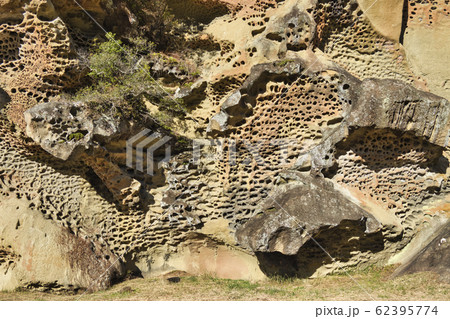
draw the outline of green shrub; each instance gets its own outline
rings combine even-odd
[[[288,63],[293,62],[295,61],[291,59],[284,59],[286,60],[282,60],[277,62],[277,66],[282,67],[286,66]]]
[[[79,90],[72,98],[75,100],[85,102],[94,113],[108,113],[113,116],[131,118],[136,118],[146,112],[144,99],[151,101],[163,111],[169,113],[168,118],[175,116],[184,116],[186,110],[181,100],[173,100],[152,75],[151,65],[155,60],[154,44],[142,38],[134,38],[128,39],[129,45],[125,45],[122,41],[116,39],[114,34],[107,33],[107,40],[99,45],[91,55],[88,61],[90,85]],[[179,62],[173,58],[166,58],[162,63],[174,65]],[[161,59],[162,54],[156,54],[157,59]]]
[[[138,21],[138,32],[154,42],[159,49],[166,49],[170,46],[174,46],[175,42],[173,30],[179,28],[179,23],[171,12],[166,0],[124,0],[130,10],[137,19]]]
[[[73,140],[77,141],[82,139],[84,138],[84,134],[79,132],[75,133],[73,133],[69,135],[68,139],[69,141]]]

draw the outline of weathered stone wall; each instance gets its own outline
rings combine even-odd
[[[202,34],[186,35],[186,42],[198,52],[202,80],[183,96],[190,104],[185,131],[173,131],[173,137],[220,139],[219,146],[203,146],[201,159],[195,162],[190,151],[178,150],[169,163],[150,176],[125,167],[125,139],[133,134],[127,126],[104,126],[108,119],[96,120],[78,108],[75,115],[70,112],[72,106],[59,103],[36,104],[50,100],[76,84],[82,74],[75,48],[97,31],[74,3],[42,1],[0,1],[0,61],[1,105],[5,111],[0,123],[0,192],[2,207],[0,225],[0,288],[40,286],[60,289],[79,288],[102,289],[126,271],[152,276],[176,269],[196,274],[210,273],[229,278],[257,278],[274,274],[305,276],[320,275],[350,267],[384,263],[406,246],[433,218],[448,218],[449,177],[449,144],[450,112],[445,61],[447,55],[441,40],[428,40],[437,50],[428,53],[418,46],[430,31],[441,37],[446,31],[444,17],[448,15],[448,3],[409,2],[406,9],[402,1],[367,1],[360,0],[212,1],[191,1],[201,9],[190,17],[206,24]],[[80,1],[104,26],[114,28],[114,11],[107,1]],[[52,258],[63,260],[50,275],[43,267],[39,247],[54,247]],[[32,254],[19,237],[32,233],[36,251]],[[39,146],[20,136],[12,123],[22,128]],[[104,270],[118,260],[117,266],[100,279],[98,270]],[[83,129],[83,140],[70,140],[70,135]],[[326,255],[315,243],[319,241],[334,259]],[[42,238],[39,231],[54,235]],[[235,148],[237,157],[228,155]]]

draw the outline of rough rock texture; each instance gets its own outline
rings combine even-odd
[[[447,44],[442,42],[441,39],[445,39],[450,37],[450,4],[448,0],[440,0],[438,1],[408,1],[407,10],[407,15],[404,19],[406,26],[403,37],[403,43],[409,64],[416,75],[425,79],[431,91],[450,100],[450,71],[448,67],[450,60]]]
[[[125,139],[138,132],[108,124],[108,117],[88,118],[81,105],[48,101],[74,85],[83,73],[74,47],[87,45],[88,34],[98,32],[72,3],[39,0],[22,7],[23,1],[0,1],[1,36],[0,85],[5,91],[0,97],[10,121],[0,116],[0,194],[7,218],[0,220],[0,287],[11,288],[35,285],[87,288],[97,275],[84,262],[97,255],[100,269],[117,260],[127,271],[147,277],[178,269],[193,274],[209,273],[228,278],[262,278],[266,275],[316,276],[356,267],[386,263],[403,253],[430,223],[449,219],[449,134],[450,124],[445,43],[433,37],[445,36],[449,2],[410,1],[400,9],[400,1],[330,0],[236,0],[171,2],[180,15],[188,3],[196,11],[185,15],[203,26],[202,34],[186,34],[186,43],[197,52],[201,80],[188,89],[177,89],[176,97],[184,99],[189,107],[185,130],[177,129],[177,134],[193,140],[197,155],[173,144],[173,158],[151,176],[126,167]],[[36,247],[57,242],[57,235],[44,240],[40,233],[70,234],[66,246],[99,247],[70,262],[65,251],[54,251],[67,263],[56,266],[53,278],[38,266],[29,270],[20,266],[28,251],[15,241],[16,213],[25,221],[34,221]],[[112,31],[123,21],[102,1],[89,1],[90,9]],[[18,136],[11,122],[20,126],[35,141],[34,145]],[[110,272],[97,288],[106,287],[115,275]],[[31,265],[41,265],[39,248]],[[126,130],[120,138],[115,132]],[[71,269],[63,275],[62,268]]]
[[[297,181],[275,188],[271,197],[263,201],[253,217],[236,231],[236,238],[241,245],[254,251],[260,260],[263,271],[269,275],[287,275],[307,276],[313,275],[319,265],[340,261],[348,261],[353,254],[360,254],[367,251],[378,252],[384,248],[382,226],[374,217],[355,204],[351,202],[334,188],[332,183],[320,178],[306,177],[299,174],[284,177]],[[284,255],[290,262],[284,265],[278,265],[277,253]],[[364,259],[361,255],[357,263],[362,263]],[[401,229],[397,228],[397,235],[401,235]],[[387,227],[396,227],[395,225],[383,225]]]
[[[293,183],[277,187],[271,197],[261,203],[261,207],[256,210],[257,214],[236,231],[236,237],[243,246],[257,252],[279,252],[286,255],[295,255],[308,239],[316,235],[321,228],[328,228],[335,227],[344,221],[359,221],[365,228],[368,235],[380,230],[380,225],[375,218],[355,204],[351,202],[333,188],[333,184],[322,179],[306,178],[298,174],[298,186]],[[320,212],[312,215],[311,211]]]
[[[1,272],[0,289],[13,289],[17,287],[27,287],[31,288],[44,287],[56,289],[87,287],[92,291],[106,288],[111,285],[111,281],[116,280],[122,276],[122,267],[120,263],[112,264],[117,258],[109,249],[97,242],[89,241],[72,234],[66,229],[60,227],[54,222],[45,218],[40,212],[32,209],[26,200],[13,198],[2,198],[0,209],[1,218],[2,222],[0,226],[0,244],[1,250],[0,266]]]
[[[138,205],[140,201],[139,194],[141,183],[129,176],[116,164],[108,159],[108,153],[103,150],[102,146],[117,139],[127,131],[127,126],[124,122],[103,114],[98,116],[89,113],[86,106],[82,103],[56,102],[50,102],[35,106],[24,113],[24,117],[27,124],[27,135],[31,138],[45,150],[57,158],[64,160],[71,158],[72,160],[81,159],[88,165],[103,182],[116,200],[124,207]]]
[[[66,25],[56,14],[50,2],[44,1],[32,1],[30,5],[21,10],[14,5],[14,9],[19,10],[17,24],[10,21],[0,25],[0,62],[0,82],[12,100],[8,107],[8,117],[24,129],[23,112],[37,103],[48,101],[50,97],[57,95],[64,89],[72,87],[76,84],[80,73],[78,61],[75,56]],[[12,15],[11,19],[15,20]]]
[[[354,108],[352,108],[348,122],[349,126],[356,127],[360,127],[365,126],[380,129],[388,129],[411,132],[418,137],[422,137],[429,142],[444,147],[449,146],[450,110],[449,101],[436,95],[418,91],[408,85],[404,85],[401,81],[384,80],[364,80],[360,89],[359,87],[356,94],[357,98]]]
[[[100,142],[105,143],[119,137],[122,132],[119,121],[110,116],[101,115],[96,118],[89,114],[85,105],[81,103],[55,102],[51,102],[38,105],[26,111],[24,116],[27,127],[26,133],[30,137],[45,150],[59,159],[66,160],[71,157],[76,158]]]
[[[62,93],[77,86],[84,73],[76,52],[76,48],[91,45],[93,39],[97,33],[102,31],[80,7],[74,1],[66,0],[62,1],[40,0],[5,0],[0,3],[0,84],[10,96],[12,100],[8,107],[8,113],[9,119],[24,130],[23,112],[38,103],[46,102]],[[81,0],[77,2],[104,28],[111,29],[113,25],[120,25],[122,30],[126,31],[129,24],[127,15],[123,13],[121,6],[114,7],[111,0]]]
[[[450,279],[450,226],[448,223],[435,233],[431,241],[427,245],[408,261],[395,271],[394,276],[399,276],[416,272],[431,271],[440,275],[442,281],[449,283]]]

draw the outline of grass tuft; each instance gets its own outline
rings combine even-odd
[[[208,275],[199,276],[183,277],[179,283],[172,284],[163,278],[134,279],[123,282],[105,291],[82,295],[81,300],[371,300],[371,296],[377,300],[397,300],[401,301],[420,300],[450,300],[450,284],[441,281],[438,275],[431,273],[418,273],[392,279],[391,275],[396,267],[371,267],[360,271],[351,272],[352,278],[345,274],[334,274],[324,278],[306,279],[276,277],[257,282],[242,280],[221,279]],[[65,294],[54,294],[28,290],[19,290],[11,292],[0,292],[0,300],[77,300],[81,295]],[[361,287],[370,293],[369,297]],[[357,280],[357,284],[352,280]]]

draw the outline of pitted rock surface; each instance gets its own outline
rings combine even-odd
[[[365,227],[365,234],[369,235],[381,230],[381,225],[375,218],[355,204],[351,202],[335,190],[332,183],[320,178],[305,177],[297,175],[298,185],[292,185],[280,186],[275,189],[272,196],[262,202],[255,216],[236,231],[236,238],[240,244],[251,249],[255,252],[279,252],[285,255],[296,255],[301,247],[312,237],[316,235],[321,229],[336,227],[344,221],[351,222],[358,222]]]
[[[85,73],[76,49],[90,47],[99,30],[73,1],[0,1],[0,98],[0,192],[3,217],[0,221],[0,288],[39,287],[50,289],[106,288],[125,271],[150,277],[176,269],[196,275],[206,273],[228,278],[259,279],[266,275],[315,276],[376,264],[383,265],[400,253],[434,220],[448,219],[450,161],[448,47],[441,39],[446,37],[449,10],[447,1],[404,1],[328,0],[200,0],[171,3],[177,16],[184,15],[203,30],[200,34],[186,34],[186,44],[195,51],[201,80],[188,88],[179,88],[175,97],[184,99],[188,107],[184,128],[173,129],[172,159],[150,176],[126,166],[126,139],[139,132],[136,127],[116,123],[106,115],[90,116],[83,105],[52,100],[76,86]],[[115,8],[110,1],[80,1],[108,31],[129,30],[136,24],[123,1]],[[52,259],[64,261],[47,270],[40,265],[47,261],[40,247],[79,247],[78,248],[78,251],[55,249]],[[105,270],[117,259],[117,266],[96,283],[97,269]],[[31,256],[24,236],[31,236],[36,248]],[[191,140],[201,153],[198,159],[187,148]],[[34,143],[19,134],[26,131]]]
[[[95,119],[88,113],[87,108],[83,103],[55,102],[51,102],[38,105],[26,111],[24,116],[27,127],[26,131],[29,136],[45,150],[54,156],[63,160],[70,158],[77,158],[88,149],[101,142],[106,143],[118,137],[123,133],[120,127],[120,121],[106,115],[102,115]]]

